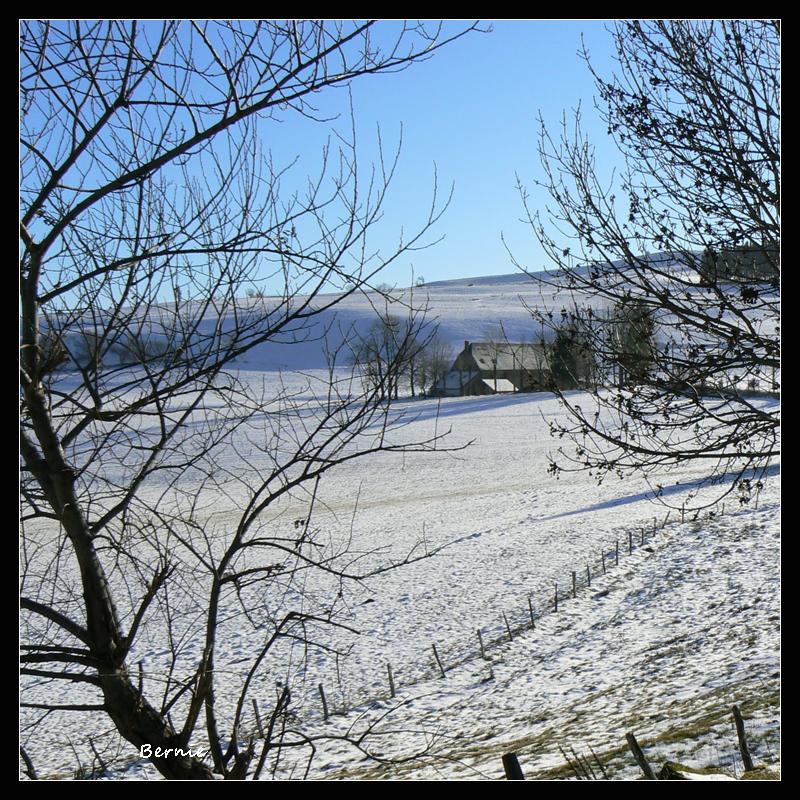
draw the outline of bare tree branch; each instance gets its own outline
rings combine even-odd
[[[449,200],[436,191],[415,232],[380,253],[371,242],[399,162],[379,144],[379,163],[368,170],[359,163],[353,125],[322,153],[318,175],[298,180],[292,164],[279,166],[261,144],[272,123],[299,115],[313,122],[324,118],[313,105],[319,93],[364,77],[408,68],[475,29],[476,25],[315,21],[112,21],[23,21],[21,28],[22,115],[20,260],[23,571],[23,696],[38,681],[36,697],[21,708],[51,712],[30,721],[37,732],[62,710],[103,714],[129,746],[168,753],[150,759],[165,778],[240,778],[263,771],[267,754],[286,746],[292,698],[288,687],[266,711],[265,740],[257,760],[249,700],[270,671],[286,669],[284,643],[310,652],[332,648],[325,632],[346,626],[340,592],[345,583],[424,556],[415,551],[366,570],[356,569],[361,555],[327,544],[312,525],[288,531],[272,518],[272,510],[290,501],[309,504],[309,520],[319,482],[331,469],[368,454],[439,448],[441,435],[400,443],[394,438],[412,419],[391,407],[391,396],[364,385],[343,358],[348,349],[335,326],[334,312],[353,293],[366,292],[382,269],[425,245]],[[239,372],[244,358],[262,346],[311,344],[327,342],[329,373],[304,378],[302,389],[260,387]],[[410,300],[403,306],[410,323],[389,366],[392,375],[426,329],[423,309]],[[234,619],[256,643],[239,667],[219,645]],[[287,604],[290,591],[303,593],[310,572],[336,586],[330,599],[312,594],[302,612]],[[74,691],[82,681],[100,691],[103,703],[90,703]],[[184,752],[196,740],[210,753],[210,761]],[[267,285],[269,296],[246,296]]]
[[[556,268],[536,278],[558,291],[564,305],[560,315],[531,308],[547,337],[565,330],[599,364],[600,378],[586,399],[559,393],[569,416],[567,423],[551,425],[553,435],[573,441],[573,450],[561,447],[552,458],[551,471],[589,469],[598,479],[638,471],[651,476],[660,495],[664,469],[689,462],[707,465],[703,484],[725,483],[726,491],[741,489],[745,498],[779,452],[779,409],[776,401],[780,375],[780,108],[780,34],[769,21],[692,21],[620,22],[612,29],[619,67],[613,76],[598,75],[584,52],[599,91],[599,112],[625,159],[625,169],[608,183],[581,128],[581,110],[555,134],[542,121],[539,144],[544,186],[553,202],[547,209],[533,209],[526,188],[519,186],[529,225]]]

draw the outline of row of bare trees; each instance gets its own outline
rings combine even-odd
[[[350,345],[350,357],[353,364],[358,367],[365,386],[377,392],[382,399],[398,399],[401,391],[408,392],[413,398],[418,391],[424,395],[449,371],[453,358],[453,346],[441,337],[436,324],[427,320],[425,312],[417,308],[404,317],[386,311],[376,318],[362,335],[355,336]]]

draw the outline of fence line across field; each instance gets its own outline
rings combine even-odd
[[[376,665],[376,672],[381,671],[389,678],[385,694],[375,694],[376,684],[353,691],[347,687],[353,698],[349,703],[342,690],[339,708],[333,709],[330,696],[321,711],[324,721],[335,715],[345,715],[354,708],[394,697],[402,690],[432,679],[444,679],[449,671],[476,659],[489,660],[489,652],[513,641],[515,636],[536,629],[536,622],[544,617],[558,612],[560,604],[577,597],[579,590],[591,587],[592,578],[606,575],[609,569],[620,564],[620,543],[618,537],[611,545],[602,547],[593,560],[571,573],[571,590],[567,595],[556,581],[548,602],[545,593],[539,590],[541,613],[535,613],[534,592],[527,595],[527,608],[518,615],[525,619],[522,623],[514,623],[515,614],[504,609],[499,612],[499,618],[488,632],[485,624],[476,628],[477,636],[472,645],[462,637],[458,643],[442,648],[441,642],[428,642],[429,667],[419,676],[405,683],[401,681],[395,665],[385,661]],[[655,516],[648,519],[647,523],[639,523],[623,528],[628,534],[628,555],[646,546],[646,542],[669,524],[671,517],[670,509],[662,520]],[[703,518],[698,510],[690,518],[683,504],[680,518],[672,518],[673,523],[695,522]],[[721,509],[710,511],[705,520],[724,516],[725,503]],[[638,544],[634,544],[634,530],[638,535]],[[322,697],[321,683],[317,682],[318,692]],[[613,556],[613,563],[609,566],[606,559]],[[447,652],[457,654],[448,660]]]
[[[516,635],[537,630],[537,622],[544,617],[557,613],[560,605],[576,597],[581,589],[590,588],[592,576],[601,576],[620,563],[620,541],[617,537],[614,542],[602,548],[593,561],[585,564],[585,578],[580,580],[583,568],[571,571],[570,593],[565,593],[556,582],[555,591],[539,590],[541,612],[537,614],[533,592],[526,596],[527,607],[520,612],[523,622],[514,623],[514,613],[504,609],[499,612],[500,617],[493,627],[496,632],[494,636],[482,626],[472,628],[477,634],[473,645],[463,638],[456,644],[441,650],[441,643],[432,642],[428,643],[429,667],[421,676],[404,683],[398,680],[398,674],[390,662],[376,663],[376,670],[383,670],[386,691],[377,695],[375,684],[354,691],[351,687],[345,687],[354,699],[348,703],[341,681],[337,681],[339,690],[326,694],[324,682],[306,675],[302,683],[312,687],[319,700],[319,717],[326,723],[334,716],[346,715],[355,708],[394,698],[404,688],[410,688],[431,679],[446,679],[447,672],[477,659],[490,662],[490,651],[513,642]],[[650,518],[646,525],[641,523],[623,528],[628,534],[628,555],[646,545],[648,535],[653,537],[670,522],[670,512],[661,520],[657,517]],[[258,699],[252,698],[254,718],[252,728],[252,734],[264,736],[262,721],[258,712]],[[138,666],[140,680],[166,681],[163,675],[149,672],[140,661]],[[682,505],[680,518],[673,518],[673,524],[701,520],[699,511],[687,520],[687,512]],[[721,509],[710,512],[707,519],[725,515],[725,504],[721,503]],[[633,545],[633,530],[639,531],[639,545]],[[448,660],[446,654],[454,651],[460,654]],[[236,675],[235,670],[216,670]]]

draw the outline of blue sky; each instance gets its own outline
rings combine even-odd
[[[375,159],[378,125],[385,149],[390,150],[398,144],[401,125],[403,140],[398,171],[373,245],[387,252],[400,230],[413,231],[424,221],[433,188],[434,164],[442,193],[454,185],[454,195],[448,211],[427,239],[445,238],[433,248],[406,255],[382,274],[381,280],[407,286],[412,272],[430,281],[513,272],[514,267],[501,240],[502,233],[517,258],[533,270],[548,263],[528,227],[521,222],[522,206],[516,187],[516,173],[532,194],[534,208],[543,208],[548,196],[537,191],[533,181],[541,172],[536,147],[539,112],[555,133],[565,110],[569,116],[579,103],[583,105],[584,127],[596,149],[603,172],[618,163],[617,153],[593,105],[594,83],[579,53],[582,37],[600,74],[608,74],[613,68],[611,37],[602,21],[515,20],[490,22],[491,33],[469,35],[441,49],[429,60],[400,73],[365,77],[351,84],[361,168]],[[326,115],[341,114],[337,120],[319,125],[294,121],[264,129],[268,140],[263,142],[279,160],[299,156],[298,169],[313,174],[321,146],[334,129],[347,133],[350,128],[348,91],[339,90],[320,97],[320,110]]]

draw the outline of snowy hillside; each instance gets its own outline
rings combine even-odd
[[[270,343],[258,346],[240,360],[240,367],[249,370],[303,370],[326,369],[332,352],[365,333],[378,314],[386,313],[404,319],[411,309],[422,311],[429,330],[436,327],[440,338],[452,347],[454,355],[461,350],[465,341],[505,340],[513,342],[529,342],[553,335],[532,319],[531,310],[553,313],[555,319],[578,304],[589,304],[596,310],[609,308],[608,301],[574,294],[551,286],[553,274],[516,272],[508,274],[433,282],[414,288],[398,288],[384,295],[366,288],[348,295],[321,295],[316,302],[318,306],[335,303],[317,316],[303,333],[300,341],[289,344]],[[265,297],[242,300],[242,308],[250,312],[265,313],[281,304],[278,298]],[[673,261],[662,259],[661,268],[683,272],[685,268]],[[350,349],[345,345],[337,360],[340,367]],[[222,320],[222,329],[231,329],[234,320]],[[209,329],[217,324],[216,317],[206,321]],[[669,333],[667,329],[655,334],[661,339]],[[763,323],[751,317],[750,321],[758,327]],[[730,286],[730,291],[738,294],[738,287]],[[774,327],[775,319],[769,319],[768,324]]]
[[[740,508],[734,496],[694,517],[675,511],[705,472],[693,464],[666,474],[597,484],[583,473],[549,474],[550,424],[564,413],[553,396],[545,393],[400,401],[394,413],[408,416],[393,442],[417,441],[448,432],[443,448],[434,453],[379,453],[344,463],[321,481],[311,521],[334,555],[346,547],[363,571],[424,553],[436,554],[346,588],[338,623],[327,642],[346,657],[320,648],[305,654],[289,643],[258,678],[257,693],[266,709],[275,701],[276,686],[291,685],[297,731],[315,737],[359,731],[375,723],[379,752],[398,758],[424,755],[398,767],[376,765],[355,748],[319,742],[309,776],[317,778],[501,778],[501,754],[515,750],[529,778],[571,778],[562,751],[596,752],[612,778],[636,778],[638,771],[625,746],[625,733],[633,730],[655,764],[667,760],[737,770],[730,705],[741,705],[757,763],[779,764],[779,578],[780,472],[774,465],[757,500]],[[515,274],[429,284],[414,290],[414,304],[424,299],[443,336],[457,351],[465,340],[483,339],[500,324],[511,341],[535,337],[524,303],[558,310],[565,300],[529,276]],[[105,716],[55,712],[31,727],[35,714],[23,718],[22,741],[43,776],[69,777],[74,773],[76,751],[87,769],[98,766],[94,747],[105,755],[113,779],[158,778],[155,769],[119,740]],[[297,399],[309,398],[310,382],[325,379],[326,345],[314,336],[301,345],[261,345],[240,361],[238,379],[273,395],[281,386]],[[231,617],[219,628],[218,656],[235,685],[264,634]],[[270,449],[239,428],[218,468],[241,479],[269,468]],[[163,631],[149,629],[140,638],[130,663],[142,663],[145,686],[152,690],[172,664]],[[372,323],[376,298],[357,294],[345,299],[318,324],[334,336]],[[197,518],[207,531],[225,531],[241,511],[244,493],[204,497]],[[252,596],[252,605],[301,604],[336,592],[336,581],[311,572],[302,596]],[[289,530],[308,510],[307,500],[294,494],[269,509],[273,530]],[[266,777],[301,777],[307,763],[286,753],[269,762]],[[183,656],[189,663],[203,648],[187,621]],[[49,682],[31,680],[27,701],[53,699]],[[661,480],[672,487],[662,497],[674,510],[653,502],[653,487]],[[141,490],[156,498],[172,488],[155,481]],[[70,686],[63,702],[79,703],[82,689]],[[323,720],[319,686],[323,685],[331,717]],[[244,734],[254,733],[258,724],[247,708]],[[41,547],[54,547],[58,537],[44,530]],[[432,651],[434,644],[447,674],[442,679]],[[773,408],[778,400],[762,397],[753,401]],[[220,714],[232,711],[219,696]],[[390,698],[389,668],[397,695]],[[189,476],[181,488],[192,495]],[[253,308],[270,300],[252,299]]]
[[[355,293],[342,299],[334,308],[327,311],[316,321],[307,343],[298,345],[281,345],[269,344],[258,347],[243,360],[246,369],[321,369],[327,366],[327,353],[356,332],[364,333],[378,313],[386,312],[403,318],[410,308],[427,310],[426,317],[430,325],[438,325],[439,335],[457,351],[461,349],[465,340],[482,340],[504,334],[509,341],[532,341],[542,333],[534,324],[526,306],[560,309],[567,300],[531,276],[520,273],[506,275],[437,282],[412,289],[399,289],[391,293],[395,299],[392,303],[376,292],[368,291]],[[269,308],[274,301],[269,298],[249,300],[252,308]]]
[[[653,767],[671,761],[737,776],[743,774],[729,709],[740,704],[747,721],[748,739],[757,763],[779,767],[779,664],[780,610],[778,602],[779,504],[777,486],[772,483],[758,511],[734,512],[712,520],[676,521],[641,540],[638,526],[627,523],[594,540],[606,553],[607,573],[590,553],[582,552],[594,571],[590,587],[583,576],[576,599],[571,598],[568,571],[559,574],[566,590],[557,613],[539,592],[534,631],[524,605],[524,592],[511,586],[507,595],[488,601],[482,615],[484,640],[496,643],[481,658],[476,635],[469,655],[452,656],[445,679],[435,676],[400,692],[395,702],[398,708],[386,727],[406,734],[386,744],[395,759],[424,751],[420,762],[392,767],[360,763],[345,750],[335,748],[321,757],[313,776],[361,778],[502,779],[502,754],[516,752],[528,779],[574,778],[563,756],[574,747],[602,777],[591,752],[595,752],[610,779],[634,779],[641,775],[625,744],[625,733],[634,731]],[[385,695],[379,700],[328,725],[339,732],[354,724],[364,726],[393,706]],[[614,544],[607,546],[612,534],[622,535],[620,565],[614,568]],[[510,642],[501,615],[507,613],[514,639]],[[633,552],[628,556],[626,530],[634,534]],[[540,549],[540,559],[554,549],[551,541]]]
[[[609,308],[608,300],[588,297],[552,287],[554,274],[527,273],[515,273],[426,283],[418,287],[379,292],[366,287],[351,293],[320,295],[309,304],[311,309],[325,309],[299,324],[292,324],[274,341],[259,345],[237,360],[237,366],[245,370],[274,371],[325,370],[335,352],[337,366],[342,367],[350,355],[351,345],[367,332],[379,313],[405,319],[414,310],[424,322],[426,331],[437,329],[440,339],[451,346],[453,357],[461,350],[465,341],[487,341],[533,342],[553,335],[532,319],[531,311],[551,312],[556,320],[577,305],[590,305],[596,310]],[[265,296],[239,299],[220,320],[210,307],[198,328],[198,333],[209,336],[216,330],[233,331],[237,324],[237,316],[247,315],[253,319],[283,312],[292,305],[282,298]],[[169,330],[180,313],[172,303],[151,307],[144,330],[158,339],[169,338]],[[660,269],[682,272],[687,268],[660,255]],[[668,327],[656,332],[657,340],[669,334]],[[758,328],[765,323],[751,316],[749,321]],[[191,317],[196,313],[190,305],[186,310]],[[293,303],[305,303],[305,298],[297,297]],[[586,273],[589,267],[581,267],[576,272]],[[776,320],[770,318],[767,324],[774,327]],[[732,285],[729,291],[738,292],[738,288]]]

